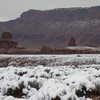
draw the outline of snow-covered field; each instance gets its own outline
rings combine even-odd
[[[100,55],[97,54],[93,55],[79,55],[75,54],[77,55],[0,55],[0,100],[100,100],[99,95],[100,97]]]

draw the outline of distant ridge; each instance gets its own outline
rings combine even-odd
[[[0,33],[5,32],[3,31],[8,31],[12,33],[17,41],[19,41],[22,46],[32,48],[30,47],[35,48],[37,49],[43,47],[41,46],[58,47],[66,47],[69,40],[71,36],[73,36],[75,37],[77,41],[77,45],[82,46],[82,45],[91,46],[100,46],[100,6],[96,6],[98,7],[82,8],[61,8],[49,10],[43,10],[45,11],[37,10],[30,10],[25,12],[18,18],[17,19],[5,22],[0,22]]]

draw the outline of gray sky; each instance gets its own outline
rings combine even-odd
[[[43,10],[48,9],[58,8],[62,8],[77,7],[88,7],[100,5],[100,0],[0,0],[0,21],[12,19],[14,19],[20,16],[22,12],[26,11],[30,9],[39,9]]]

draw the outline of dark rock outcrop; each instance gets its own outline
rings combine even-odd
[[[20,47],[16,44],[19,44],[17,42],[13,40],[13,37],[11,33],[9,32],[4,32],[1,34],[0,41],[0,54],[29,54],[33,53],[32,54],[37,52],[32,49],[28,49],[23,47]]]
[[[69,46],[76,46],[76,41],[74,37],[71,37],[69,42]]]
[[[12,34],[9,32],[4,32],[1,34],[0,41],[0,49],[5,48],[6,49],[13,48],[17,48],[17,42],[15,41],[13,41]]]

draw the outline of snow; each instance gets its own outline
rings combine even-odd
[[[26,58],[26,59],[31,60],[36,60],[40,61],[45,59],[46,60],[52,60],[50,59],[54,60],[50,63],[53,63],[45,66],[41,65],[34,66],[34,64],[30,66],[31,65],[26,65],[22,67],[18,66],[15,66],[11,65],[12,60],[8,66],[6,67],[1,67],[0,70],[0,100],[33,100],[34,97],[34,100],[51,100],[57,97],[58,97],[62,100],[92,100],[92,98],[85,98],[85,92],[94,90],[98,87],[95,86],[100,86],[100,55],[96,54],[98,55],[21,55],[0,55],[0,59],[3,58],[9,58],[14,60],[18,59],[22,60]],[[86,91],[84,91],[84,95],[77,97],[79,96],[75,93],[78,91],[82,91],[83,87],[87,88],[86,89]],[[14,94],[16,94],[16,90],[20,97],[18,97]],[[63,64],[65,63],[67,62],[71,63],[67,65]],[[76,67],[76,62],[78,63]],[[54,61],[56,62],[54,63],[53,61]],[[95,58],[95,62],[94,60]]]
[[[75,21],[67,25],[66,27],[71,27],[80,28],[84,28],[96,26],[99,24],[100,24],[100,20],[96,19],[92,19],[94,20],[86,20],[82,21],[84,20],[76,21]]]
[[[71,47],[66,47],[66,49],[70,49],[74,50],[72,49],[77,50],[95,50],[93,51],[98,50],[100,50],[98,48],[86,46],[73,46]]]

